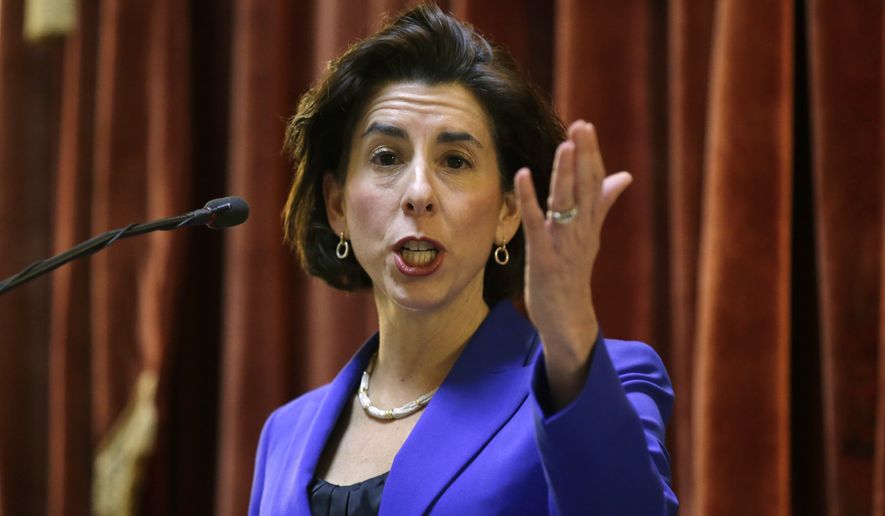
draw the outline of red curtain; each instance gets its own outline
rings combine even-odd
[[[156,435],[135,501],[143,514],[244,514],[248,499],[255,446],[262,421],[277,405],[327,381],[377,325],[370,296],[337,292],[301,272],[282,240],[280,212],[292,174],[281,152],[283,128],[300,95],[349,43],[378,29],[383,16],[416,3],[403,0],[82,0],[76,30],[69,35],[29,43],[22,39],[23,0],[4,0],[0,16],[0,276],[6,277],[34,261],[114,227],[184,212],[225,194],[242,195],[253,207],[248,224],[220,233],[196,229],[129,239],[0,297],[0,514],[90,514],[95,455],[134,398],[136,380],[146,370],[159,377]],[[880,0],[696,0],[605,2],[598,0],[448,0],[439,3],[510,49],[534,81],[551,93],[563,119],[585,118],[596,124],[609,171],[630,170],[637,179],[609,217],[594,278],[596,301],[606,335],[647,340],[664,356],[678,394],[668,440],[683,514],[885,514],[885,87],[885,7]]]

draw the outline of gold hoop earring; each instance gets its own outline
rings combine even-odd
[[[496,263],[502,266],[509,264],[510,256],[508,251],[506,248],[506,242],[501,244],[494,250],[494,258]]]
[[[340,236],[340,240],[336,247],[336,254],[337,258],[341,259],[345,259],[349,254],[350,250],[349,243],[344,236],[344,232],[341,232],[339,236]]]

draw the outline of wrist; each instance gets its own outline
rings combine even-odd
[[[542,334],[545,371],[553,410],[556,411],[565,407],[578,396],[587,380],[592,352],[599,333],[598,324],[594,322],[577,341],[570,345],[565,345],[561,343],[549,345]]]
[[[599,334],[599,325],[595,317],[586,317],[582,320],[573,322],[563,321],[551,330],[543,331],[539,329],[539,333],[544,347],[545,358],[566,365],[573,364],[575,368],[587,360],[590,354]]]

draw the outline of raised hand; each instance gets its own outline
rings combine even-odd
[[[543,341],[547,376],[555,406],[561,408],[576,397],[585,381],[590,354],[599,329],[592,298],[591,279],[594,263],[599,249],[602,224],[611,206],[632,181],[632,176],[624,171],[606,177],[594,126],[579,119],[569,127],[567,140],[560,144],[555,155],[546,217],[538,204],[530,171],[524,167],[516,174],[516,182],[526,243],[525,299],[528,313]]]

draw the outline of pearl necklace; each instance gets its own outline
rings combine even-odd
[[[413,414],[424,408],[429,402],[439,387],[400,407],[387,409],[380,409],[372,405],[371,401],[368,395],[368,388],[370,379],[370,375],[374,367],[376,355],[371,359],[368,367],[363,372],[358,392],[359,402],[366,413],[371,417],[378,419],[388,420],[404,418]]]

